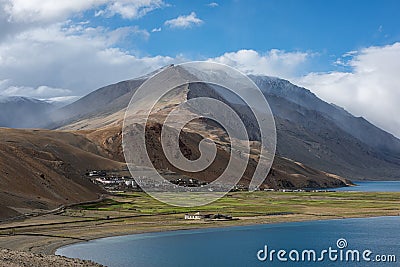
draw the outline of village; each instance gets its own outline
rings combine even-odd
[[[145,175],[134,176],[133,178],[127,170],[91,170],[84,175],[94,183],[100,186],[110,193],[131,192],[136,192],[143,191],[139,185],[139,184],[147,187],[151,187],[159,191],[164,191],[171,188],[171,184],[175,188],[185,188],[186,192],[190,188],[203,187],[209,184],[209,183],[175,173],[167,170],[160,173],[165,177],[166,181],[161,182],[152,179]],[[258,189],[255,191],[284,192],[335,192],[334,190],[320,189],[279,189],[266,188],[262,189]],[[248,191],[248,187],[241,184],[237,184],[229,191],[233,192],[244,191]],[[211,190],[217,191],[225,189],[224,185],[215,184]]]
[[[158,191],[164,191],[172,186],[176,187],[189,188],[202,187],[208,184],[208,183],[192,178],[180,175],[170,171],[163,171],[162,175],[166,177],[166,180],[161,182],[150,177],[144,172],[138,172],[139,176],[132,177],[128,170],[90,170],[84,175],[94,183],[100,186],[110,193],[130,192],[136,192],[143,191],[139,184],[146,188],[151,187]]]

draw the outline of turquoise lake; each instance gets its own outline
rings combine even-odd
[[[400,192],[400,181],[354,181],[354,183],[358,186],[349,187],[345,187],[333,189],[333,190],[340,191],[351,191],[372,192]]]
[[[126,236],[105,238],[59,248],[55,254],[84,259],[89,259],[108,266],[159,266],[164,267],[175,266],[303,266],[400,266],[400,216],[393,217],[383,217],[288,223],[247,226],[194,230],[188,230],[130,235]],[[286,262],[280,261],[273,253],[272,262],[269,258],[261,262],[257,257],[257,253],[261,250],[260,258],[263,258],[266,245],[270,254],[270,250],[286,250]],[[320,258],[322,250],[336,250],[337,259],[333,261],[335,253],[331,260],[325,252],[324,258]],[[347,250],[357,250],[361,258],[360,261],[356,261],[357,257],[351,258],[352,253]],[[317,255],[314,262],[312,255],[308,258],[308,250],[313,250]],[[377,262],[375,256],[387,262]],[[368,257],[362,258],[361,254],[366,252]],[[290,251],[297,251],[300,256],[296,259],[296,253]],[[292,260],[287,257],[291,252]],[[300,257],[304,251],[304,260]],[[347,254],[349,261],[345,261]],[[340,261],[340,253],[343,253]],[[318,262],[318,258],[323,260]]]

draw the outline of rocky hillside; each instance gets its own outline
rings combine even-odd
[[[0,219],[17,216],[34,211],[50,210],[62,204],[66,204],[97,199],[103,191],[82,176],[87,170],[96,169],[121,169],[125,164],[108,159],[105,151],[90,140],[81,135],[71,132],[40,130],[24,130],[0,128]]]
[[[285,158],[276,156],[270,172],[260,188],[272,188],[276,189],[283,188],[295,189],[302,188],[326,188],[341,187],[352,184],[349,180],[338,176],[320,171],[309,167],[301,163]],[[171,165],[165,156],[160,141],[160,135],[162,127],[159,123],[150,123],[147,127],[146,136],[147,140],[147,151],[153,165],[159,170],[168,170],[206,182],[211,182],[220,176],[225,169],[228,163],[230,154],[227,142],[223,141],[223,138],[216,140],[217,148],[217,155],[214,161],[206,170],[199,172],[184,172]],[[122,150],[121,141],[121,128],[116,127],[112,128],[107,128],[83,131],[88,139],[92,140],[107,151],[109,157],[123,161],[125,160]],[[180,135],[180,149],[188,159],[195,160],[200,156],[198,148],[199,142],[203,139],[203,135],[190,131],[183,130]],[[239,183],[244,186],[248,186],[257,165],[259,152],[256,143],[254,143],[250,159],[245,172]],[[137,151],[138,148],[133,144],[132,151]]]
[[[351,179],[382,179],[400,179],[400,140],[388,133],[376,127],[364,119],[355,117],[341,108],[325,102],[318,98],[307,89],[296,86],[285,80],[277,78],[262,76],[249,76],[259,86],[270,105],[276,122],[278,139],[277,150],[278,155],[303,163],[313,168],[347,177]],[[104,87],[97,90],[59,111],[58,116],[62,117],[51,124],[52,128],[80,130],[85,129],[94,129],[112,125],[117,126],[121,124],[127,106],[132,96],[139,86],[145,81],[147,77],[122,82]],[[216,98],[227,103],[246,116],[247,112],[239,99],[228,92],[212,86],[202,86],[201,91],[193,84],[187,98],[202,96]],[[257,132],[250,129],[255,127],[250,115],[246,118],[249,134],[253,139],[257,139]]]

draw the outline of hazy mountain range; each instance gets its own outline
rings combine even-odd
[[[18,96],[14,96],[6,97],[2,96],[4,97],[0,97],[0,127],[21,128],[29,128],[36,127],[44,122],[48,121],[48,114],[57,107],[55,105],[44,101],[32,98]]]

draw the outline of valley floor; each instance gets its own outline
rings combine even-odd
[[[388,216],[400,216],[400,193],[328,192],[234,192],[211,204],[195,208],[187,208],[173,207],[157,201],[143,193],[131,193],[112,196],[99,203],[71,207],[58,214],[49,214],[20,221],[0,224],[0,248],[47,254],[53,254],[57,248],[69,244],[103,237],[138,233],[210,227],[218,227],[298,221],[334,219],[361,217]],[[184,214],[199,212],[203,214],[228,214],[239,220],[221,221],[193,220],[184,220]]]

